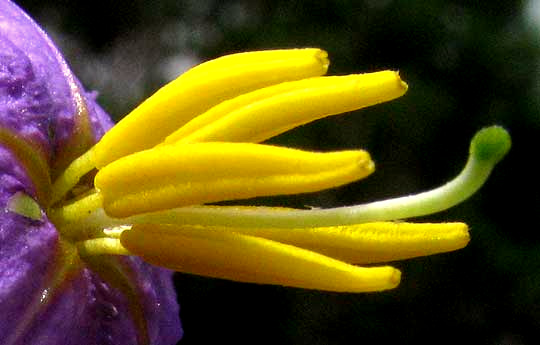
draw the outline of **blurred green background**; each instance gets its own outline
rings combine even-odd
[[[116,120],[166,82],[198,62],[229,53],[257,49],[316,46],[328,50],[332,62],[329,75],[395,69],[410,86],[408,93],[396,101],[310,124],[273,139],[273,143],[322,150],[362,147],[369,150],[377,165],[377,172],[366,180],[339,189],[300,196],[265,199],[257,202],[301,207],[305,205],[327,207],[352,204],[418,192],[438,186],[457,174],[465,162],[470,138],[481,127],[494,124],[505,126],[513,137],[513,148],[481,191],[462,205],[420,221],[466,221],[471,227],[472,242],[462,251],[395,263],[403,272],[402,285],[393,291],[367,294],[340,294],[270,286],[259,286],[178,274],[175,279],[185,332],[184,344],[208,344],[212,342],[242,344],[376,344],[392,342],[403,344],[537,344],[540,339],[540,233],[535,218],[539,213],[540,198],[537,168],[540,128],[540,0],[518,1],[337,0],[333,1],[229,0],[162,0],[70,1],[18,0],[19,4],[41,23],[60,46],[78,76],[88,88],[100,91],[100,102]]]

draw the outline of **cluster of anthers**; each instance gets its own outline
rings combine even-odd
[[[216,206],[215,202],[265,196],[313,192],[342,185],[363,178],[373,172],[374,165],[367,152],[359,150],[320,153],[261,144],[265,140],[310,121],[391,100],[404,94],[407,86],[394,71],[323,77],[329,64],[326,53],[318,49],[297,49],[243,53],[226,56],[202,64],[188,71],[150,97],[109,131],[98,143],[68,166],[53,184],[51,193],[36,201],[18,192],[10,202],[10,210],[38,220],[43,209],[57,228],[65,245],[73,246],[82,258],[97,255],[136,255],[153,264],[179,271],[240,281],[349,292],[374,291],[394,288],[400,281],[400,272],[391,266],[359,267],[354,264],[378,263],[454,250],[465,246],[469,240],[468,227],[462,223],[409,223],[401,220],[441,211],[465,200],[484,183],[492,169],[510,148],[510,138],[505,130],[496,126],[481,130],[472,140],[468,161],[464,169],[455,179],[440,187],[423,193],[360,205],[327,209],[298,209],[245,206]]]

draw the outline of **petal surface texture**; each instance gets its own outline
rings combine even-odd
[[[48,179],[104,134],[112,125],[110,119],[74,77],[60,54],[45,33],[20,9],[10,1],[0,0],[0,206],[2,210],[0,221],[0,328],[0,343],[7,345],[100,344],[109,345],[124,344],[131,345],[142,344],[163,345],[176,344],[181,332],[178,309],[170,271],[145,264],[138,258],[125,258],[103,257],[100,263],[84,262],[61,238],[54,226],[45,216],[29,218],[10,211],[8,203],[17,192],[46,203],[38,194],[49,183]],[[125,275],[113,282],[104,272],[98,272],[97,267],[108,267]],[[28,168],[48,167],[51,176],[29,173]]]

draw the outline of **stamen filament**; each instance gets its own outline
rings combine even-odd
[[[67,236],[71,235],[63,232],[69,228],[62,225],[75,222],[87,217],[89,215],[94,211],[102,207],[102,198],[100,193],[94,190],[92,193],[78,200],[66,205],[56,208],[50,210],[49,215],[50,220],[56,225],[57,229]],[[78,230],[74,229],[75,233]]]
[[[81,178],[95,168],[96,165],[94,159],[93,148],[92,148],[72,162],[57,179],[53,184],[51,198],[51,205],[53,205],[59,201],[78,183]]]
[[[95,239],[91,239],[78,242],[76,244],[78,251],[81,256],[108,255],[134,255],[121,244],[120,239],[114,238],[97,238]]]

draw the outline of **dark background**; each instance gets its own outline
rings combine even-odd
[[[194,63],[228,53],[258,49],[316,46],[328,50],[332,62],[329,75],[397,68],[411,88],[402,99],[343,116],[322,120],[273,139],[273,143],[323,150],[361,147],[370,151],[377,165],[377,172],[365,181],[322,193],[267,199],[267,203],[293,206],[314,205],[325,207],[351,204],[422,191],[440,185],[458,173],[465,162],[470,138],[481,127],[493,124],[505,125],[513,137],[513,148],[481,191],[462,205],[420,220],[468,222],[473,240],[466,249],[457,252],[394,263],[403,271],[403,283],[394,291],[366,294],[340,294],[270,286],[259,286],[178,274],[175,279],[185,332],[184,344],[232,343],[237,344],[378,344],[388,342],[403,344],[538,344],[540,332],[540,233],[537,220],[540,202],[537,164],[540,115],[540,1],[446,1],[406,0],[264,1],[160,0],[70,1],[19,0],[19,4],[35,17],[57,41],[78,76],[88,88],[100,91],[100,101],[116,120],[166,82]]]

